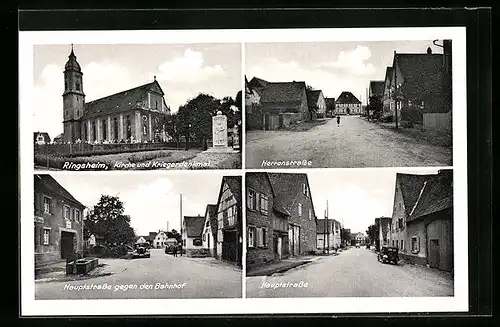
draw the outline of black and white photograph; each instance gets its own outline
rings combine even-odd
[[[94,299],[180,299],[213,298],[241,298],[242,287],[241,186],[241,176],[220,173],[181,175],[119,173],[105,175],[87,172],[79,174],[34,174],[34,232],[35,300]]]
[[[127,170],[170,169],[241,169],[241,54],[240,43],[226,44],[83,44],[35,45],[33,49],[33,107],[34,128],[33,133],[35,170]]]
[[[246,43],[245,50],[246,167],[255,169],[314,168],[416,167],[452,165],[452,39],[422,41],[334,42]]]
[[[246,172],[246,223],[247,227],[246,292],[248,298],[347,297],[454,297],[454,248],[453,169],[430,169],[404,170],[367,170],[296,172]]]

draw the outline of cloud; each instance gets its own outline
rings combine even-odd
[[[247,67],[248,78],[250,79],[255,76],[262,78],[271,82],[304,81],[309,85],[316,89],[320,89],[325,97],[338,97],[342,91],[350,91],[358,97],[365,94],[367,85],[366,78],[343,73],[315,65],[311,65],[307,66],[295,61],[282,61],[272,58],[267,58],[254,64],[250,63]]]
[[[34,112],[34,122],[35,130],[47,132],[52,139],[63,132],[63,102],[62,95],[64,91],[64,81],[63,66],[56,64],[47,64],[42,70],[39,77],[35,79],[33,98]],[[129,71],[126,67],[110,62],[105,61],[103,62],[92,62],[82,67],[83,75],[83,89],[86,95],[87,102],[125,90],[136,86]]]
[[[341,51],[338,56],[337,60],[332,62],[327,62],[319,64],[319,66],[331,67],[343,70],[347,72],[356,76],[365,76],[374,74],[376,70],[375,66],[371,63],[367,62],[371,57],[371,53],[370,49],[366,46],[362,46],[358,45],[354,50],[350,51]]]
[[[210,80],[211,78],[224,75],[226,73],[221,65],[207,66],[203,66],[204,59],[202,52],[186,49],[182,56],[176,57],[159,65],[158,70],[157,79],[165,81],[174,81],[177,83],[183,83],[194,84]]]

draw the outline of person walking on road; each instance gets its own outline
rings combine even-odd
[[[176,257],[177,257],[177,246],[174,246],[173,249],[173,256]]]
[[[337,124],[339,128],[340,122],[340,118],[341,120],[340,115],[338,115],[337,118]]]

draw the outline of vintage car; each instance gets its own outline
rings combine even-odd
[[[149,245],[148,243],[137,243],[139,244],[135,244],[135,248],[132,254],[132,257],[135,258],[150,258],[150,254]]]
[[[178,241],[174,238],[168,238],[166,241],[165,253],[168,254],[173,254],[175,249],[178,247]]]
[[[398,248],[396,247],[382,247],[378,255],[378,261],[384,263],[388,263],[386,262],[392,263],[397,265],[399,260],[398,252]]]

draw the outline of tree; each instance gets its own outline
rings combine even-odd
[[[180,244],[182,241],[182,236],[179,232],[174,229],[170,230],[172,231],[167,231],[166,234],[168,238],[175,238]]]
[[[179,107],[178,116],[178,131],[180,135],[184,135],[187,138],[194,137],[195,140],[203,141],[211,137],[212,133],[211,125],[212,127],[212,116],[214,116],[220,108],[221,104],[219,100],[210,95],[200,93],[197,97],[189,100],[186,104]]]
[[[350,230],[342,228],[341,229],[341,238],[342,242],[347,243],[345,244],[350,244],[351,240],[351,237]]]
[[[371,224],[366,231],[366,233],[370,241],[370,243],[374,244],[378,238],[378,232],[379,234],[378,225],[377,225]]]
[[[133,243],[135,239],[135,233],[133,229],[130,225],[130,216],[124,214],[124,208],[123,203],[117,196],[101,195],[101,197],[97,204],[90,210],[86,217],[84,229],[84,234],[87,238],[93,235],[103,237],[105,242],[109,244]]]
[[[369,99],[369,103],[366,108],[367,113],[369,113],[370,110],[373,111],[373,115],[372,118],[377,119],[380,117],[383,109],[383,104],[379,98],[375,96],[371,96]]]
[[[178,127],[179,121],[177,113],[167,116],[165,124],[166,131],[170,137],[171,136],[175,141],[179,142],[179,137],[181,136],[179,132],[179,125]]]

